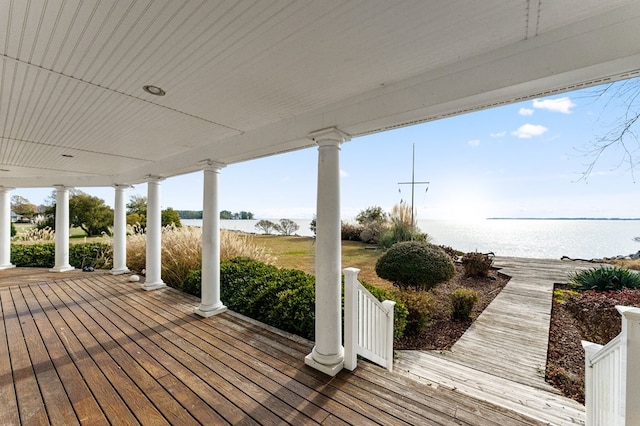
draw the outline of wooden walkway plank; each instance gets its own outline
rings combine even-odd
[[[218,371],[225,372],[229,370],[226,365],[217,365],[220,361],[217,356],[213,357],[207,353],[202,354],[203,363],[193,358],[192,354],[202,350],[195,346],[189,348],[182,344],[178,347],[175,342],[184,342],[181,336],[171,331],[164,336],[161,329],[171,330],[172,324],[168,327],[151,315],[141,307],[128,312],[122,307],[127,306],[126,299],[119,300],[118,306],[95,292],[91,297],[95,300],[90,302],[88,293],[80,295],[91,303],[100,303],[111,309],[114,315],[110,318],[116,323],[117,327],[139,343],[149,342],[147,353],[152,356],[161,358],[160,362],[164,365],[169,362],[174,361],[170,370],[174,375],[177,368],[183,367],[174,360],[181,358],[190,369],[189,373],[199,375],[206,375],[210,377]],[[228,391],[227,396],[232,394],[243,387],[247,387],[246,396],[242,396],[242,402],[247,410],[264,419],[268,418],[269,414],[264,412],[254,412],[259,407],[263,407],[258,403],[251,403],[247,406],[249,396],[268,398],[269,395],[256,387],[252,387],[248,381],[239,379],[235,376],[230,376],[236,382],[223,385]],[[286,417],[292,415],[291,406],[283,406],[275,402],[270,408],[279,407],[280,414]],[[144,322],[135,319],[136,314],[145,318]],[[189,376],[186,372],[182,377],[188,380]],[[81,282],[75,281],[72,285],[78,286]],[[170,351],[172,356],[166,355],[165,350]],[[278,421],[280,417],[273,417],[273,421]],[[301,423],[305,419],[298,418]]]
[[[56,424],[72,425],[79,423],[74,410],[50,357],[39,330],[35,324],[34,313],[29,310],[21,287],[13,287],[10,291],[12,295],[18,318],[21,323],[30,360],[33,367],[38,386],[46,407],[49,423]],[[35,315],[39,315],[36,309]]]
[[[12,371],[13,381],[17,403],[17,411],[21,422],[35,424],[48,424],[48,419],[42,395],[38,386],[36,375],[31,362],[26,344],[26,337],[23,333],[14,302],[14,295],[12,291],[17,287],[10,287],[6,293],[10,297],[3,297],[2,307],[6,330]]]
[[[109,421],[125,424],[135,424],[137,420],[111,384],[71,330],[59,312],[64,306],[45,284],[38,286],[29,286],[41,306],[72,362],[82,377],[82,383],[77,383],[78,377],[73,375],[61,375],[68,384],[66,386],[72,389],[80,387],[85,384],[90,387],[91,393],[96,402],[100,406],[100,410]],[[93,413],[94,416],[99,416],[99,413]],[[83,403],[91,403],[83,400]]]
[[[76,314],[93,337],[97,339],[100,345],[131,380],[139,387],[142,392],[154,405],[156,410],[162,414],[167,422],[174,424],[178,422],[185,425],[197,423],[182,406],[178,404],[172,396],[162,387],[157,385],[157,378],[169,374],[165,367],[146,356],[139,346],[120,330],[117,325],[90,304],[87,299],[83,300],[65,279],[64,285],[58,287],[61,291],[65,291],[70,298],[78,303],[70,306],[70,310]],[[130,398],[134,395],[123,395],[124,399]]]
[[[308,399],[311,389],[305,388],[301,391],[302,387],[289,378],[284,378],[279,371],[256,360],[263,358],[264,354],[257,352],[254,348],[249,351],[236,340],[231,343],[217,340],[215,336],[207,334],[194,325],[204,323],[192,313],[188,314],[181,311],[169,313],[165,307],[159,306],[157,311],[149,315],[162,315],[166,321],[170,321],[177,326],[184,328],[187,332],[178,337],[181,346],[194,357],[201,358],[205,363],[210,357],[209,353],[216,353],[216,361],[224,362],[229,364],[222,364],[216,369],[224,373],[230,369],[252,377],[241,376],[239,388],[246,387],[249,382],[254,380],[270,392],[275,392],[281,398],[293,405],[287,409],[289,414],[282,414],[290,417],[293,408],[309,414],[318,421],[322,421],[331,414],[322,407],[308,404]],[[132,303],[136,301],[137,295],[132,295],[123,303]],[[207,340],[211,340],[212,346],[202,346],[203,336]],[[235,362],[234,357],[244,362],[246,366],[240,366]],[[167,335],[168,339],[176,341],[176,336]],[[261,377],[255,375],[255,370],[262,371]],[[134,310],[143,309],[141,305],[133,308]],[[157,296],[160,292],[155,292],[151,297]],[[195,303],[188,305],[192,310]],[[175,296],[179,293],[176,292],[170,296]],[[268,393],[263,396],[268,399]],[[283,389],[282,384],[288,385]],[[250,367],[254,370],[245,370]],[[246,358],[242,353],[247,353]],[[360,416],[355,420],[361,420]],[[233,352],[233,357],[229,356]]]
[[[138,422],[155,422],[159,424],[169,424],[144,393],[140,391],[137,385],[125,371],[127,360],[123,358],[124,366],[118,364],[119,358],[113,358],[106,348],[102,346],[100,340],[93,336],[89,329],[84,324],[85,320],[90,323],[90,319],[61,288],[62,284],[46,286],[60,301],[65,306],[58,311],[67,324],[70,333],[76,336],[83,347],[123,400],[135,416]],[[104,342],[109,346],[113,342]]]
[[[19,423],[18,409],[15,386],[14,384],[15,380],[13,375],[11,361],[9,345],[7,337],[8,331],[6,326],[11,320],[11,315],[8,308],[12,300],[9,293],[9,290],[0,288],[0,380],[0,424],[5,425],[13,425]]]

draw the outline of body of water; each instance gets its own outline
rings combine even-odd
[[[589,259],[631,254],[640,251],[640,244],[632,239],[640,234],[640,220],[562,220],[496,219],[467,222],[444,221],[434,220],[421,220],[417,223],[421,231],[429,234],[433,243],[450,246],[461,251],[493,252],[498,256],[507,256],[558,259],[562,257]],[[252,233],[257,232],[255,225],[259,220],[221,220],[221,228]],[[296,220],[300,228],[296,234],[306,236],[314,235],[309,229],[310,219]],[[201,220],[183,220],[184,225],[201,226]]]

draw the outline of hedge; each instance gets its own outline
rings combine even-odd
[[[99,242],[72,244],[69,247],[69,265],[79,268],[86,266],[90,266],[97,269],[109,269],[112,265],[112,250],[110,245]],[[10,257],[11,263],[19,267],[51,267],[55,266],[55,243],[45,243],[43,244],[11,244],[11,252]]]

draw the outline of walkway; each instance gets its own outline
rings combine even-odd
[[[494,265],[511,278],[507,285],[452,348],[451,351],[399,351],[395,369],[437,387],[446,387],[554,425],[584,424],[584,406],[560,395],[558,391],[546,383],[544,379],[547,355],[548,340],[554,283],[566,283],[569,272],[595,266],[586,262],[513,258],[495,258]]]
[[[281,424],[490,425],[523,425],[540,424],[522,415],[443,387],[425,386],[403,375],[364,362],[353,372],[343,371],[333,378],[307,367],[302,360],[312,349],[311,342],[266,326],[231,312],[205,319],[192,314],[197,299],[170,288],[147,292],[128,282],[127,277],[95,273],[48,274],[43,270],[32,270],[35,282],[21,284],[20,269],[0,271],[0,287],[0,424],[162,424]]]

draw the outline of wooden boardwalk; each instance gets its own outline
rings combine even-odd
[[[0,425],[83,424],[299,424],[526,425],[539,423],[522,415],[443,387],[425,386],[399,373],[391,373],[363,361],[354,372],[342,371],[334,379],[305,366],[303,359],[312,349],[311,342],[260,324],[232,312],[205,319],[192,314],[197,299],[170,288],[147,292],[128,282],[127,277],[93,273],[56,274],[48,276],[44,271],[35,282],[21,284],[16,270],[0,271],[0,307]]]
[[[584,424],[584,406],[561,395],[544,380],[546,364],[553,289],[555,283],[566,283],[569,271],[594,267],[591,263],[532,259],[506,258],[496,258],[493,264],[512,279],[452,348],[448,351],[399,351],[396,369],[422,381],[447,387],[474,396],[554,425]]]

